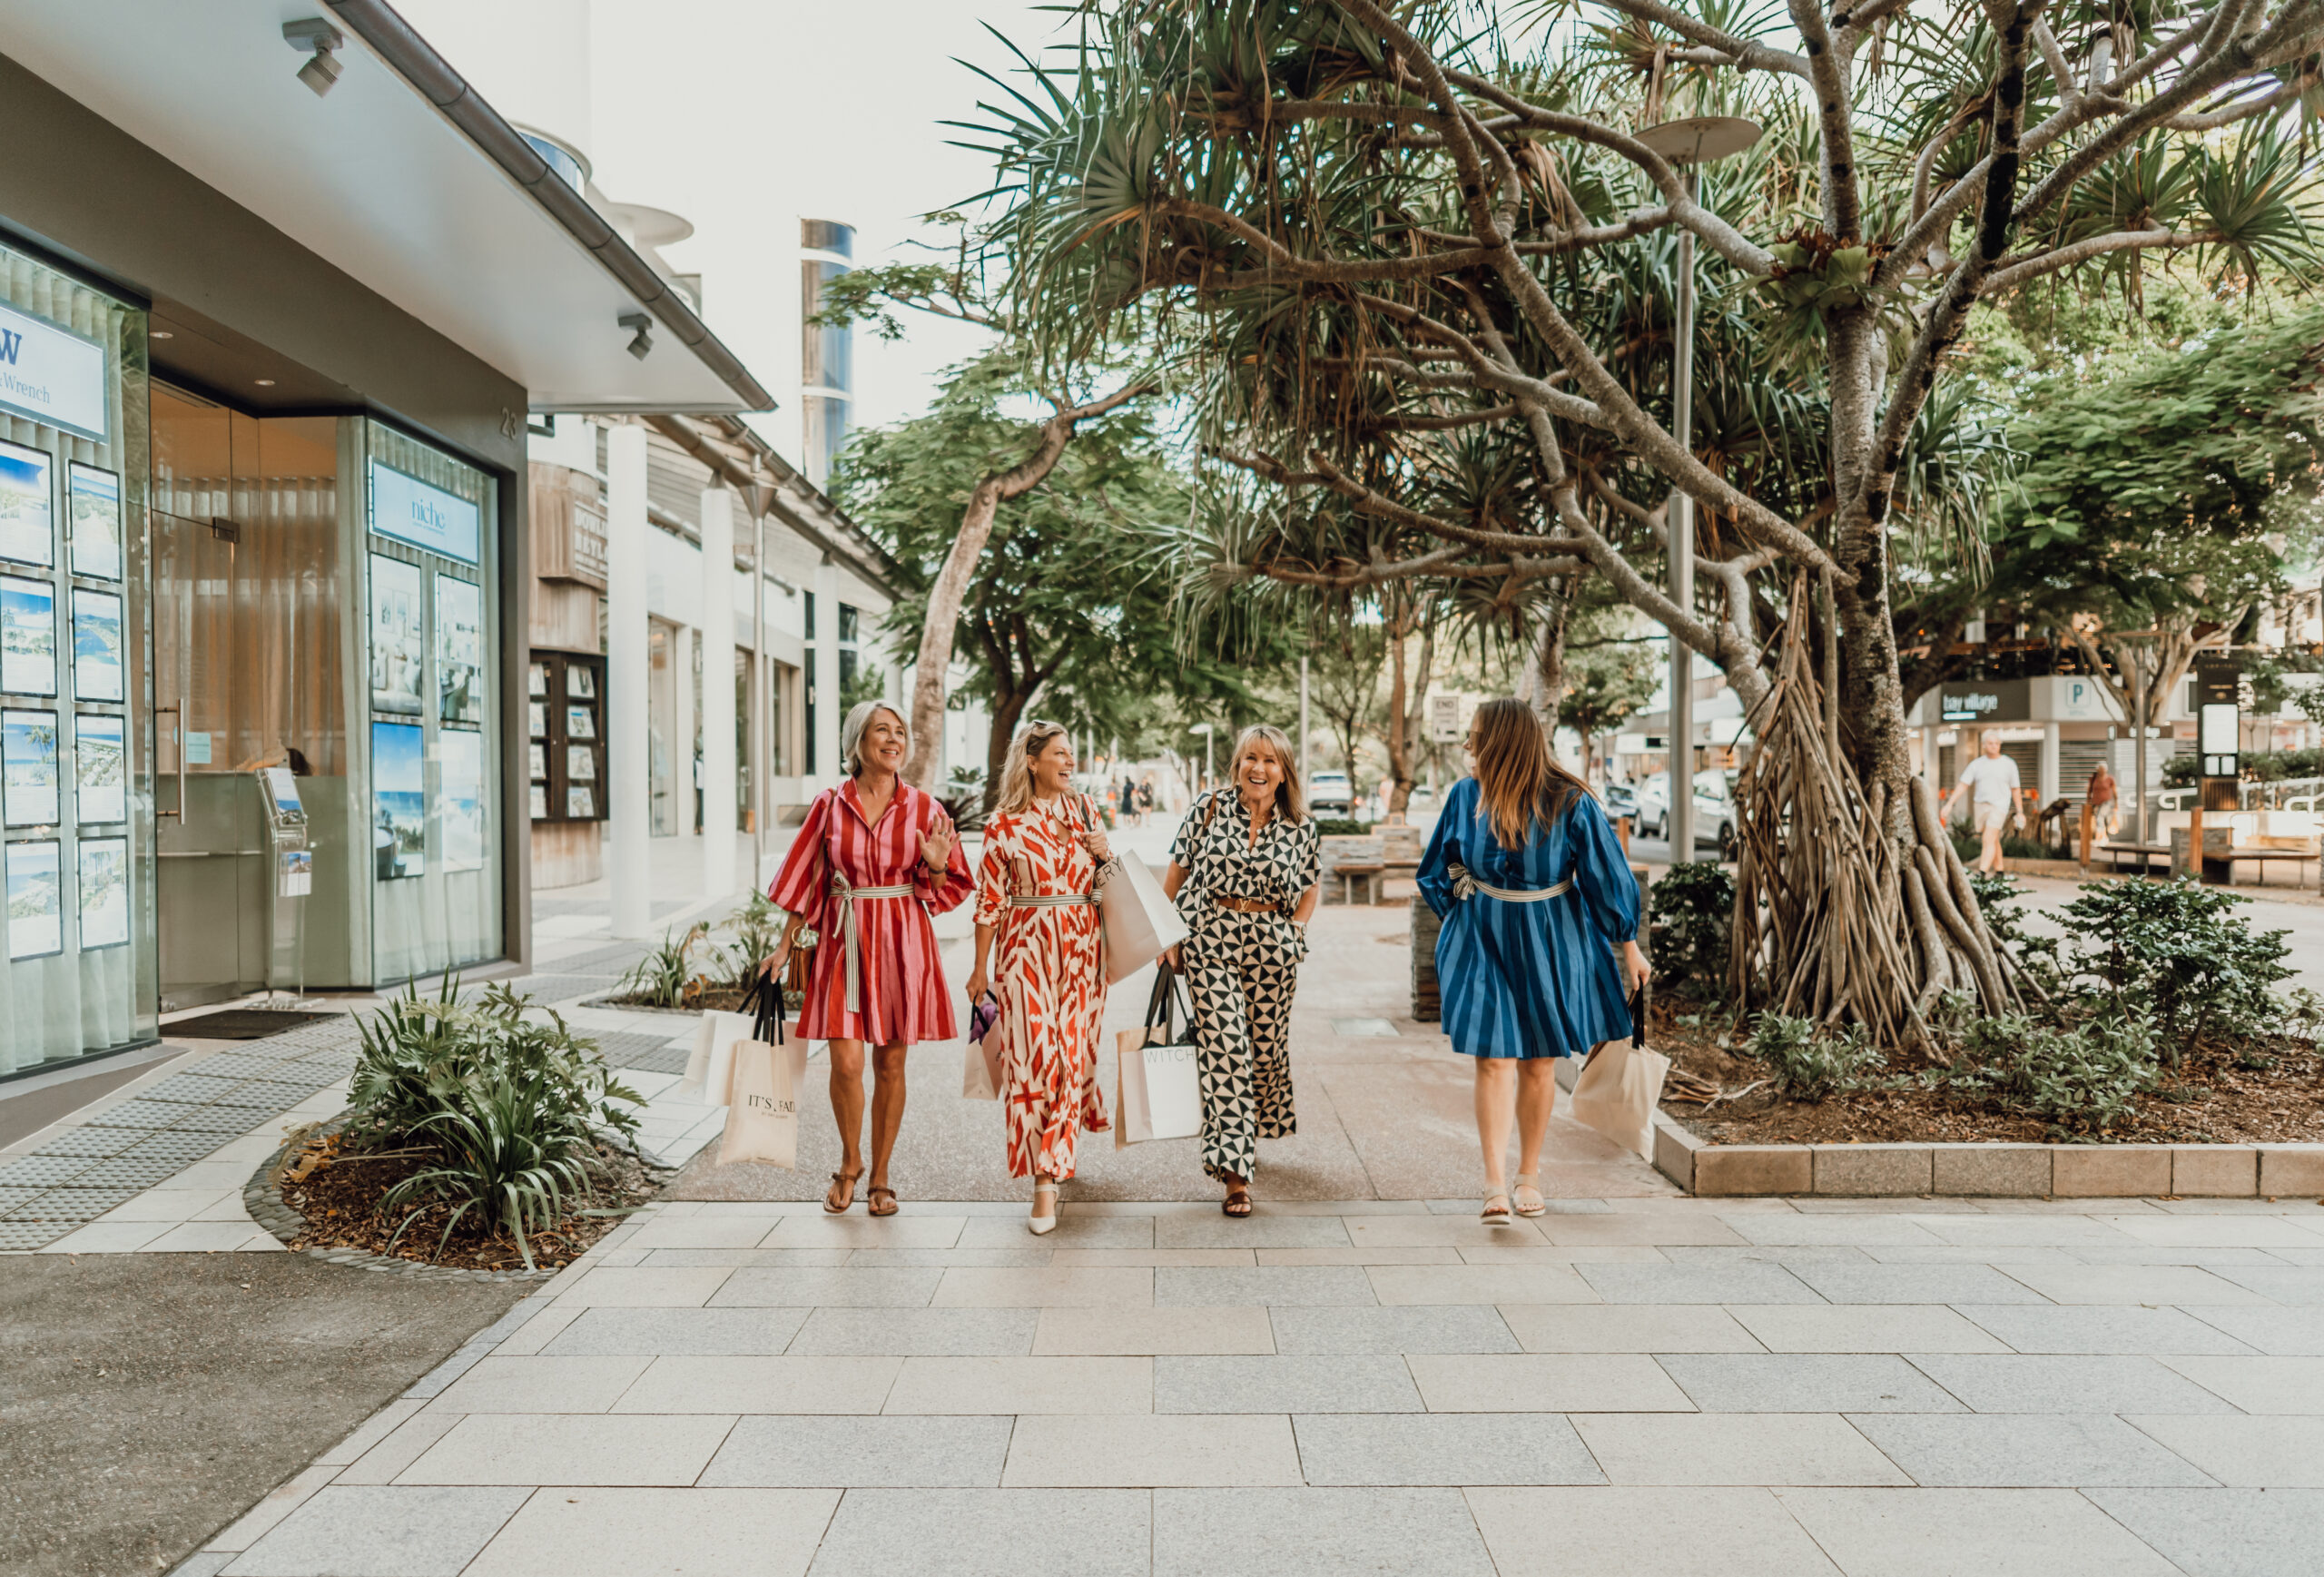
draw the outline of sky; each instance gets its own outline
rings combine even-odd
[[[676,271],[704,274],[704,320],[783,403],[773,417],[751,419],[783,454],[799,457],[799,220],[808,216],[855,224],[858,262],[909,258],[920,215],[954,204],[989,185],[989,160],[949,144],[943,118],[974,119],[977,99],[996,91],[957,63],[956,55],[997,70],[1011,59],[986,22],[1029,50],[1057,29],[1059,18],[1018,0],[399,0],[399,10],[511,121],[537,125],[585,146],[597,187],[613,201],[669,209],[693,222],[694,235],[661,250]],[[944,367],[977,353],[987,338],[980,330],[915,316],[903,342],[885,344],[859,330],[855,340],[856,425],[891,423],[924,409]]]

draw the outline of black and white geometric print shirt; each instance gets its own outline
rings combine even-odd
[[[1318,880],[1319,834],[1313,816],[1294,824],[1275,812],[1253,842],[1250,813],[1236,789],[1216,789],[1198,798],[1182,823],[1173,846],[1171,859],[1190,873],[1177,898],[1181,913],[1191,922],[1200,907],[1198,896],[1213,893],[1242,900],[1276,903],[1286,912]]]

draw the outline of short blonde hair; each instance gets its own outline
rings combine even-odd
[[[841,747],[843,764],[850,777],[860,776],[863,765],[861,754],[862,740],[876,714],[883,710],[895,717],[904,734],[904,760],[908,764],[911,756],[912,744],[910,722],[895,706],[882,700],[872,699],[858,703],[846,715],[841,729]]]
[[[1285,732],[1271,724],[1258,724],[1244,728],[1236,737],[1230,757],[1230,781],[1246,750],[1255,744],[1266,744],[1283,768],[1283,780],[1276,793],[1278,809],[1286,820],[1295,823],[1306,820],[1299,766]]]
[[[1013,738],[995,807],[997,813],[1014,813],[1029,807],[1033,798],[1029,768],[1031,760],[1045,751],[1049,744],[1068,734],[1063,724],[1035,719],[1022,727]]]

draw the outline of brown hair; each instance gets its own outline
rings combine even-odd
[[[1554,761],[1540,723],[1526,702],[1502,697],[1479,705],[1471,723],[1471,734],[1481,795],[1480,813],[1488,817],[1497,841],[1506,849],[1521,848],[1536,818],[1545,827],[1555,822],[1576,796],[1590,794],[1586,783]]]

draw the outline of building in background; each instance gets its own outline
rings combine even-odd
[[[801,361],[802,452],[809,478],[816,488],[827,487],[833,462],[843,447],[851,424],[852,389],[852,328],[819,325],[811,320],[822,309],[824,286],[851,269],[855,234],[852,226],[827,220],[801,220]]]

